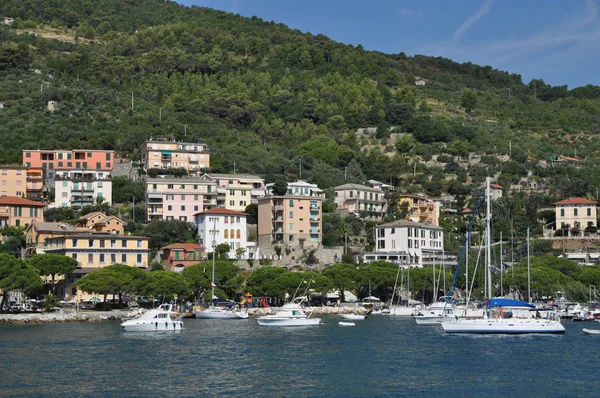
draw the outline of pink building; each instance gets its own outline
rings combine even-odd
[[[148,219],[149,222],[155,219],[168,220],[179,220],[183,221],[194,222],[194,214],[216,207],[216,187],[215,183],[195,178],[148,178],[146,183],[147,185],[147,196],[146,203]]]
[[[23,165],[27,167],[40,168],[46,171],[47,178],[53,179],[55,174],[55,170],[61,171],[72,170],[89,170],[110,172],[114,164],[114,151],[78,149],[74,150],[23,150]]]

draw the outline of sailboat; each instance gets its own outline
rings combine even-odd
[[[214,302],[216,298],[215,293],[215,261],[216,249],[215,251],[216,244],[215,240],[216,232],[216,218],[215,220],[213,230],[213,242],[212,265],[211,294],[211,304],[209,308],[197,310],[194,311],[195,318],[200,319],[248,319],[248,315],[247,310],[239,310],[222,307],[215,307]]]
[[[460,318],[443,320],[441,324],[446,333],[497,334],[519,334],[530,333],[559,334],[565,332],[565,328],[560,322],[560,318],[555,312],[538,310],[531,302],[531,294],[529,294],[529,302],[499,298],[492,298],[488,300],[487,310],[483,319],[474,319]],[[492,288],[491,273],[491,240],[490,236],[491,226],[490,177],[486,181],[486,201],[487,205],[486,222],[486,280],[487,284],[486,289],[487,296],[491,297]],[[455,275],[459,274],[460,262]],[[450,289],[453,290],[456,276]]]
[[[398,279],[401,269],[402,269],[401,291],[404,291],[404,270],[401,265],[399,265],[393,292],[392,295],[392,304],[389,309],[389,315],[409,318],[417,314],[422,307],[422,303],[418,301],[410,299],[410,293],[407,300],[407,305],[393,305]],[[410,291],[410,268],[407,268],[407,291],[411,292]],[[403,300],[401,294],[399,302]]]

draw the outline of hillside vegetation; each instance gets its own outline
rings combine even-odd
[[[552,87],[537,79],[525,84],[520,76],[469,63],[460,64],[444,58],[380,53],[332,41],[324,36],[292,30],[284,25],[197,7],[190,8],[160,0],[102,0],[96,1],[0,0],[0,14],[17,18],[11,27],[0,27],[0,101],[7,106],[0,110],[1,163],[17,163],[24,148],[79,148],[112,149],[134,158],[142,141],[161,136],[208,143],[214,172],[252,172],[271,180],[301,177],[326,188],[346,182],[363,182],[370,178],[392,183],[405,191],[438,195],[446,193],[468,197],[486,175],[493,175],[505,187],[527,176],[547,184],[549,190],[541,202],[548,203],[556,197],[593,194],[600,185],[597,136],[600,119],[600,87]],[[584,160],[582,169],[568,166],[544,167],[543,161],[560,154]],[[470,153],[484,154],[479,165],[466,162]],[[59,101],[57,111],[49,112],[45,106],[49,100]],[[415,86],[415,79],[425,79],[426,86]]]

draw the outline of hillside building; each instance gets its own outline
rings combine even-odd
[[[398,203],[398,209],[399,215],[406,211],[406,215],[405,219],[417,223],[428,223],[435,226],[439,226],[440,203],[428,198],[423,195],[415,195],[403,194],[399,196]]]
[[[86,206],[91,206],[97,203],[105,203],[112,204],[112,181],[109,173],[105,171],[87,170],[80,170],[76,171],[60,171],[55,174],[55,202],[57,207],[71,207],[76,210],[80,209]]]
[[[385,198],[385,193],[380,186],[373,187],[357,184],[345,184],[340,186],[335,187],[335,206],[337,210],[345,210],[358,216],[362,213],[366,213],[370,217],[380,219],[387,213],[387,202]]]
[[[178,243],[170,245],[161,248],[163,264],[164,268],[171,271],[180,272],[186,267],[195,265],[206,259],[205,256],[205,247],[194,243]]]
[[[597,210],[598,202],[583,198],[570,198],[553,203],[555,204],[556,223],[556,228],[559,229],[567,228],[570,235],[575,228],[582,232],[589,226],[597,227]]]
[[[213,253],[216,247],[222,244],[228,244],[231,250],[225,255],[229,258],[249,259],[258,258],[253,244],[249,244],[247,237],[246,218],[247,214],[243,212],[222,208],[215,208],[195,214],[195,221],[198,237],[198,244],[205,247],[207,253]]]
[[[114,151],[98,150],[89,150],[75,149],[73,150],[23,150],[23,166],[27,167],[40,168],[45,172],[46,179],[53,180],[57,172],[62,172],[86,174],[90,171],[101,173],[105,176],[109,176],[114,166]]]
[[[259,176],[239,174],[228,174],[206,173],[201,178],[206,181],[210,181],[216,184],[217,188],[217,207],[225,208],[237,211],[244,211],[249,204],[258,204],[258,199],[266,196],[266,187],[263,179]]]
[[[217,187],[214,182],[203,180],[205,179],[195,178],[148,178],[146,182],[146,205],[148,222],[156,219],[165,220],[178,220],[193,223],[195,214],[204,211],[217,207]]]
[[[159,169],[182,168],[186,170],[189,174],[195,174],[205,170],[210,167],[210,155],[208,150],[206,144],[200,143],[179,142],[163,140],[151,140],[144,143],[141,148],[141,157],[142,165],[147,169]]]
[[[0,197],[0,227],[8,226],[11,227],[15,227],[26,226],[35,222],[44,222],[44,209],[46,205],[41,203],[32,201],[21,197],[9,196],[4,197]]]

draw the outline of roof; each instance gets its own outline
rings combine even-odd
[[[60,232],[58,233],[67,232],[71,232],[80,231],[74,226],[70,224],[65,223],[53,222],[33,222],[27,229],[35,227],[37,231],[52,232]]]
[[[32,201],[21,197],[6,196],[0,198],[0,206],[18,206],[41,207],[46,207],[46,205],[39,202]]]
[[[434,225],[427,223],[420,223],[404,220],[397,220],[392,222],[383,224],[377,226],[377,228],[402,227],[416,227],[430,229],[443,230],[443,229]]]
[[[102,215],[105,219],[107,216],[102,212],[92,212],[80,217],[80,220],[88,220],[97,216],[98,215]]]
[[[194,214],[196,215],[213,214],[228,215],[232,215],[247,216],[248,214],[244,212],[237,211],[224,208],[214,208],[201,212]]]
[[[206,176],[206,177],[211,178],[215,178],[236,179],[253,179],[262,181],[263,180],[261,177],[253,175],[241,174],[219,174],[207,173],[202,176],[202,177]]]
[[[504,189],[504,187],[500,186],[502,185],[496,184],[490,184],[490,187],[494,189]]]
[[[199,177],[193,178],[177,178],[172,177],[168,178],[149,178],[146,180],[147,184],[152,183],[163,183],[184,184],[199,184],[210,185],[212,182],[200,179]]]
[[[472,214],[473,212],[473,210],[471,209],[465,209],[464,211],[463,209],[463,214]]]
[[[201,249],[205,249],[205,247],[197,244],[191,243],[176,243],[161,248],[161,250],[168,249],[181,249],[185,251],[191,251]]]
[[[598,202],[591,200],[583,198],[571,198],[563,200],[554,203],[554,205],[592,205],[592,204],[597,206]]]
[[[337,190],[335,191],[340,190],[357,189],[366,191],[377,192],[382,192],[381,190],[363,185],[359,184],[355,184],[349,183],[350,184],[346,184],[338,186],[337,186],[333,189]]]

